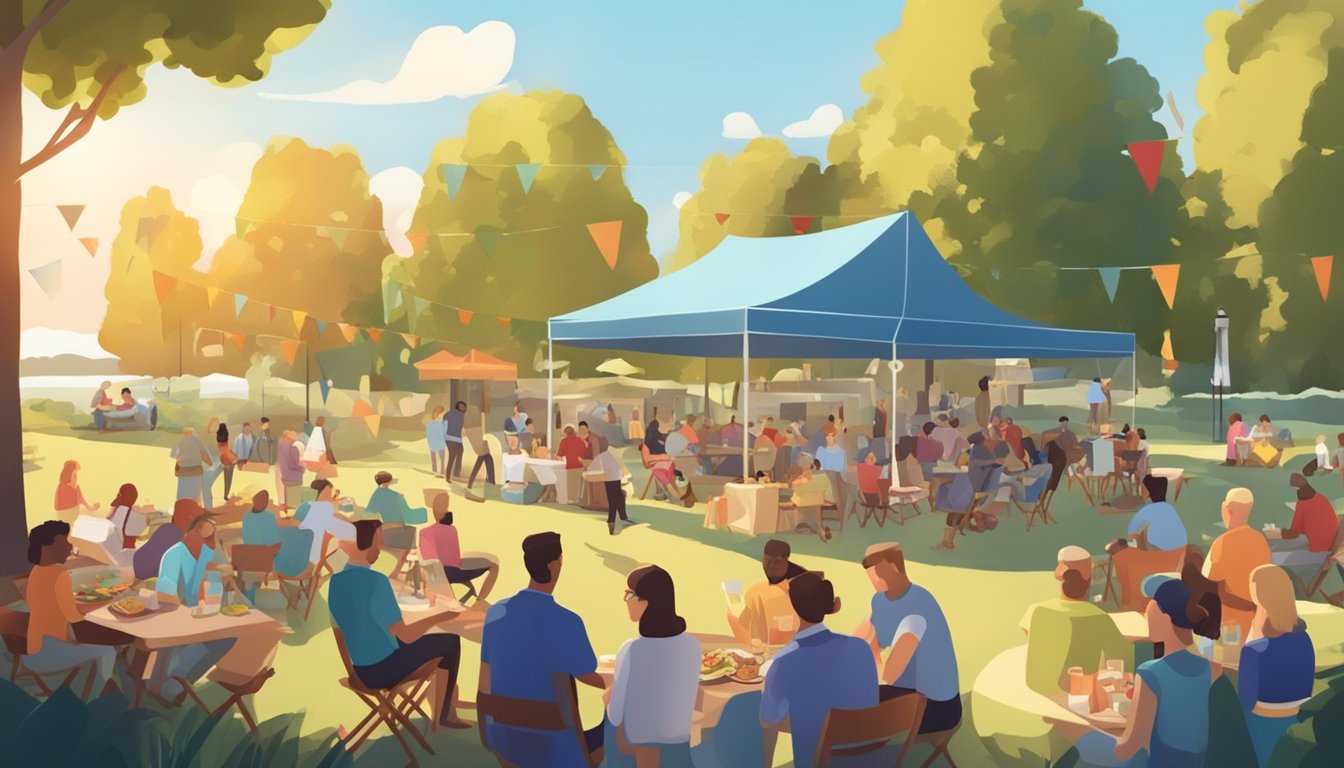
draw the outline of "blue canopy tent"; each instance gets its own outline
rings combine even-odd
[[[744,414],[749,412],[748,362],[750,357],[859,358],[975,359],[1004,357],[1083,358],[1134,357],[1133,334],[1055,328],[1020,318],[996,307],[974,292],[942,257],[914,216],[904,212],[810,235],[764,238],[731,237],[693,264],[593,306],[551,319],[547,330],[551,344],[703,357],[742,357]],[[892,391],[896,390],[896,369],[892,368]]]

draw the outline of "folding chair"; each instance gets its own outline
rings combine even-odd
[[[362,683],[353,667],[342,632],[333,626],[333,635],[347,675],[338,682],[344,687],[356,694],[369,709],[369,713],[347,734],[347,748],[353,754],[380,725],[385,725],[401,746],[412,766],[418,765],[417,758],[402,732],[408,732],[425,752],[431,755],[436,754],[424,736],[409,719],[411,714],[418,713],[427,720],[426,734],[437,725],[421,706],[432,686],[431,678],[437,669],[438,660],[430,660],[397,684],[388,688],[372,688]]]
[[[502,768],[518,768],[491,746],[488,734],[490,724],[558,733],[571,732],[590,768],[597,768],[602,765],[604,754],[603,746],[589,752],[578,708],[575,686],[572,678],[562,673],[551,676],[556,698],[552,701],[540,701],[498,696],[482,690],[477,695],[478,732],[483,748],[496,758]]]
[[[281,545],[277,543],[273,545],[250,545],[238,543],[234,545],[231,551],[230,562],[238,579],[240,588],[245,583],[244,574],[260,574],[260,581],[257,588],[265,586],[274,574],[275,560]]]
[[[1290,576],[1302,590],[1304,599],[1309,600],[1318,595],[1328,603],[1338,607],[1344,607],[1344,589],[1332,594],[1327,594],[1322,588],[1331,570],[1337,567],[1340,568],[1341,577],[1344,577],[1344,525],[1341,525],[1337,533],[1332,547],[1314,573],[1309,577],[1303,577],[1294,568],[1286,568]]]
[[[642,463],[645,469],[649,471],[649,477],[640,495],[640,500],[644,500],[647,496],[651,486],[656,482],[659,488],[667,497],[670,502],[679,498],[679,494],[670,489],[667,483],[657,478],[654,466],[647,446],[641,442],[639,449]]]
[[[901,463],[899,480],[903,483],[898,487],[894,482],[889,491],[890,503],[901,509],[897,519],[898,524],[903,525],[910,518],[922,514],[917,504],[923,500],[932,509],[929,492],[920,466],[916,460],[908,459]],[[913,510],[913,514],[905,515],[906,506]]]
[[[26,679],[32,682],[43,696],[51,697],[57,689],[67,688],[74,692],[72,685],[82,671],[88,674],[80,697],[87,702],[91,696],[95,672],[93,662],[85,662],[48,673],[39,673],[26,666],[23,660],[28,654],[27,645],[28,613],[0,608],[0,636],[12,662],[8,680],[16,685],[22,685],[21,680]],[[53,686],[49,685],[47,679],[64,674],[60,682]]]
[[[309,562],[311,543],[315,534],[312,530],[294,527],[280,528],[281,545],[274,561],[274,570],[281,593],[285,596],[289,610],[298,610],[302,601],[306,600],[303,615],[305,622],[310,614],[315,597],[322,581],[320,565]],[[289,585],[293,585],[292,592]]]
[[[213,680],[229,694],[225,701],[213,709],[207,706],[194,689],[193,682],[181,677],[176,678],[186,693],[208,717],[217,718],[232,707],[236,706],[253,736],[257,737],[258,725],[245,700],[245,696],[256,694],[275,673],[273,668],[267,667],[254,677],[242,682],[235,682],[222,679]]]
[[[960,728],[960,722],[958,725],[948,730],[917,735],[913,743],[918,744],[929,744],[933,746],[933,752],[919,768],[928,768],[941,756],[946,762],[950,768],[957,768],[957,765],[950,754],[949,749],[950,742]]]
[[[873,753],[884,749],[892,739],[905,735],[894,762],[883,757],[881,764],[899,768],[916,737],[926,704],[925,696],[912,694],[883,702],[872,708],[852,710],[831,709],[826,715],[813,764],[819,768],[829,768],[832,757],[846,757]]]
[[[1051,442],[1047,448],[1047,456],[1048,462],[1051,466],[1051,473],[1045,489],[1038,498],[1034,506],[1029,509],[1014,500],[1020,510],[1024,512],[1027,524],[1027,531],[1031,529],[1034,519],[1038,519],[1044,525],[1053,521],[1049,513],[1049,508],[1055,493],[1067,468],[1067,458],[1063,450],[1055,443]]]
[[[838,523],[839,533],[843,534],[844,525],[849,506],[848,499],[849,493],[842,475],[838,472],[828,470],[826,474],[830,484],[832,501],[827,501],[822,504],[819,511],[819,520],[823,530],[827,527],[826,524],[828,520]]]

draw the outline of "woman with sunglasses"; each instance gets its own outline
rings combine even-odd
[[[674,585],[670,574],[656,565],[640,566],[629,574],[624,598],[630,619],[638,624],[640,636],[626,642],[617,653],[614,677],[607,706],[608,722],[615,727],[619,752],[634,756],[634,764],[640,768],[692,765],[690,754],[691,721],[698,692],[701,652],[699,642],[686,633],[686,621],[676,613]]]

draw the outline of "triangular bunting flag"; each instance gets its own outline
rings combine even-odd
[[[86,249],[91,257],[95,256],[99,240],[96,238],[80,238],[79,240]]]
[[[220,291],[217,287],[211,286],[206,286],[207,306],[212,309]]]
[[[242,333],[232,333],[230,336],[237,347],[241,350],[244,348],[246,341],[246,335]]]
[[[143,216],[138,219],[135,243],[143,250],[148,249],[148,233],[153,220],[151,217]]]
[[[1170,264],[1168,265],[1155,265],[1151,267],[1154,278],[1157,282],[1169,309],[1173,307],[1180,268],[1180,264]]]
[[[467,166],[463,164],[445,164],[441,166],[441,171],[449,199],[452,200],[459,192],[465,177]]]
[[[522,186],[524,193],[527,194],[533,184],[540,169],[541,165],[536,163],[527,163],[515,165],[519,180]]]
[[[276,317],[277,312],[277,308],[273,305],[267,305],[268,317],[268,322],[273,323]]]
[[[364,328],[365,331],[372,342],[377,343],[381,340],[382,330],[375,328]]]
[[[600,180],[605,171],[607,166],[604,164],[590,164],[589,167],[590,173],[594,181]]]
[[[619,252],[622,220],[603,222],[587,224],[587,228],[596,246],[611,270],[616,268]]]
[[[365,422],[371,434],[375,438],[377,438],[379,432],[381,416],[373,414],[364,417]]]
[[[236,221],[236,238],[242,240],[251,228],[252,226],[252,221],[247,219],[237,218]]]
[[[716,220],[718,224],[722,225],[728,221],[730,217],[730,214],[724,213],[716,213],[714,215]]]
[[[407,232],[406,237],[411,245],[414,252],[418,252],[423,249],[427,241],[428,236],[423,233],[415,233]]]
[[[1333,255],[1313,257],[1311,260],[1317,284],[1323,301],[1328,299],[1329,290],[1332,271]]]
[[[1121,270],[1117,268],[1107,268],[1098,268],[1099,275],[1110,301],[1114,302]]]
[[[235,316],[240,318],[244,307],[247,303],[249,299],[245,296],[240,294],[235,294],[234,298]]]
[[[418,296],[412,296],[411,298],[413,313],[417,317],[425,312],[431,302]]]
[[[327,326],[327,322],[323,320],[315,320],[315,324],[317,336],[319,340],[324,333]]]
[[[479,226],[475,231],[475,238],[487,258],[492,257],[503,234],[502,230],[487,226]]]
[[[1166,144],[1166,140],[1151,140],[1153,141],[1134,142],[1127,144],[1128,151],[1136,166],[1146,187],[1150,194],[1154,192],[1163,159]]]
[[[1000,276],[1000,270],[996,269],[991,269],[990,271],[992,279],[998,280]]]
[[[153,271],[153,281],[156,295],[160,304],[164,301],[167,296],[177,284],[177,278],[170,276],[158,271]]]
[[[354,402],[351,413],[352,418],[360,418],[375,414],[371,404],[365,400],[361,399]]]
[[[419,338],[417,335],[406,333],[399,334],[410,348],[416,348],[419,342]]]
[[[318,381],[322,401],[324,405],[327,403],[331,388],[331,384],[330,380],[323,378]]]
[[[297,310],[293,310],[292,314],[297,334],[301,335],[303,330],[304,324],[308,316],[307,312]]]
[[[28,270],[30,274],[48,297],[53,299],[60,293],[61,283],[61,261],[57,260],[48,264]]]
[[[472,311],[464,309],[458,309],[458,314],[459,320],[462,325],[470,325],[473,315]]]
[[[69,230],[73,230],[85,207],[84,205],[58,205],[56,207],[67,223]]]
[[[497,316],[496,319],[499,324],[504,328],[508,328],[511,322],[511,318],[504,316]]]
[[[345,323],[337,323],[338,327],[347,342],[348,343],[352,343],[358,333],[358,328],[352,325]]]
[[[343,251],[350,233],[350,229],[338,228],[331,228],[330,231],[331,238],[338,251]]]
[[[286,340],[280,342],[281,351],[287,363],[293,365],[295,361],[299,345],[299,341],[290,341]]]
[[[789,218],[792,225],[794,234],[805,234],[811,226],[814,219],[812,216],[795,216]]]

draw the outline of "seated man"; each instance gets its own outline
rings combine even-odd
[[[168,549],[182,540],[184,533],[192,522],[206,511],[194,499],[179,499],[174,504],[171,520],[169,524],[159,526],[145,543],[136,550],[133,556],[133,568],[136,579],[143,581],[157,577],[163,556]]]
[[[1138,510],[1131,519],[1126,534],[1135,540],[1137,547],[1131,548],[1126,540],[1120,538],[1106,548],[1112,557],[1115,576],[1120,586],[1122,604],[1132,610],[1141,610],[1145,604],[1138,592],[1138,586],[1144,577],[1154,573],[1179,571],[1188,541],[1187,533],[1176,509],[1166,499],[1168,479],[1148,474],[1142,481],[1151,501]]]
[[[575,433],[575,428],[571,425],[565,425],[563,432],[564,436],[560,441],[555,455],[557,459],[564,460],[566,470],[581,469],[586,465],[585,459],[591,460],[590,445],[587,441]]]
[[[242,518],[242,542],[247,545],[271,546],[279,543],[278,523],[274,512],[269,509],[269,495],[266,489],[258,492],[253,496],[251,509]]]
[[[1061,584],[1061,593],[1058,598],[1035,604],[1029,608],[1023,624],[1028,634],[1026,673],[1027,685],[1038,692],[1050,696],[1057,695],[1064,687],[1068,668],[1078,666],[1087,674],[1098,672],[1098,660],[1103,656],[1108,660],[1122,659],[1126,670],[1132,669],[1133,647],[1122,635],[1110,615],[1088,600],[1094,561],[1088,551],[1076,546],[1067,546],[1059,551],[1054,576]]]
[[[209,512],[203,512],[191,521],[181,540],[165,551],[159,571],[156,586],[160,603],[196,609],[208,582],[221,582],[233,572],[219,549],[215,538],[216,527]],[[186,695],[184,685],[193,683],[208,671],[234,644],[232,637],[201,643],[176,647],[168,651],[169,658],[166,664],[161,660],[150,682],[151,689],[161,698],[175,706]]]
[[[339,541],[350,541],[354,539],[355,530],[349,519],[335,511],[334,501],[339,496],[332,483],[324,478],[312,481],[311,487],[317,494],[317,499],[309,504],[308,511],[303,517],[299,527],[313,531],[314,537],[309,561],[314,564],[320,563],[324,554],[325,539],[328,535]]]
[[[462,557],[458,532],[453,523],[453,515],[449,508],[449,495],[444,493],[434,497],[433,512],[437,522],[421,530],[419,534],[419,547],[422,560],[434,560],[441,564],[448,584],[470,584],[482,575],[486,576],[485,582],[474,599],[480,601],[486,599],[493,588],[499,574],[499,562],[481,557]]]
[[[831,583],[815,573],[808,572],[793,578],[789,591],[789,599],[800,620],[800,628],[792,641],[769,661],[764,669],[765,679],[761,702],[760,719],[764,726],[778,726],[787,719],[792,737],[794,765],[812,765],[826,719],[832,709],[864,709],[876,706],[879,702],[878,681],[871,651],[863,640],[833,633],[824,624],[825,617],[839,612],[841,605]],[[772,750],[767,750],[766,759],[770,763]]]
[[[1208,557],[1204,564],[1203,575],[1217,584],[1222,606],[1224,624],[1237,624],[1244,641],[1248,636],[1256,610],[1250,590],[1251,573],[1260,566],[1271,564],[1271,550],[1262,532],[1249,524],[1254,504],[1254,494],[1247,488],[1233,488],[1227,492],[1220,511],[1226,532],[1217,537],[1211,545]]]
[[[389,688],[398,684],[429,661],[437,658],[438,666],[433,681],[434,693],[430,698],[431,713],[440,726],[463,729],[473,727],[455,716],[454,705],[460,659],[460,636],[442,633],[428,634],[428,630],[458,615],[439,612],[411,624],[405,622],[388,577],[370,567],[381,553],[381,521],[361,520],[354,524],[355,532],[354,542],[343,545],[349,556],[348,564],[331,578],[328,602],[333,624],[343,635],[352,665],[360,681],[372,688]]]
[[[791,501],[797,511],[794,529],[804,528],[816,533],[824,539],[828,537],[829,529],[822,526],[820,520],[820,508],[830,500],[831,483],[828,477],[822,472],[820,461],[812,460],[812,468],[793,480]],[[803,460],[808,456],[804,453]]]
[[[1000,430],[1001,439],[1009,445],[1013,455],[1029,465],[1036,463],[1035,458],[1028,455],[1023,445],[1024,434],[1021,426],[1016,424],[1011,416],[1004,416]]]
[[[960,454],[968,445],[958,428],[960,423],[958,419],[952,417],[950,421],[944,417],[940,417],[938,424],[929,434],[931,438],[939,443],[942,448],[941,461],[948,462],[955,461]]]
[[[1292,520],[1288,528],[1282,530],[1282,546],[1272,545],[1274,563],[1286,567],[1296,567],[1318,565],[1333,551],[1340,524],[1331,502],[1325,495],[1316,491],[1301,473],[1292,473],[1289,481],[1296,491],[1297,499]],[[1301,544],[1305,539],[1305,549]]]
[[[744,608],[738,616],[728,612],[727,620],[734,636],[740,643],[749,644],[756,642],[769,645],[782,645],[792,639],[793,629],[784,632],[776,628],[786,623],[791,627],[797,627],[797,617],[788,596],[788,581],[806,571],[790,561],[791,549],[788,543],[780,540],[768,540],[763,549],[762,564],[766,581],[754,584],[746,592],[743,599]]]
[[[527,536],[522,543],[524,564],[529,575],[529,587],[488,608],[481,646],[480,691],[499,696],[545,702],[557,700],[553,677],[558,673],[598,689],[605,689],[604,679],[597,672],[597,660],[581,617],[558,604],[553,595],[563,568],[563,553],[559,533],[547,532]],[[603,746],[603,723],[587,731],[582,747],[569,732],[537,732],[488,722],[485,729],[490,749],[511,763],[520,766],[550,766],[580,768],[589,765],[580,748],[600,757]]]
[[[428,520],[425,508],[411,508],[402,494],[390,488],[396,481],[390,472],[380,471],[374,477],[376,486],[366,506],[366,513],[378,515],[384,525],[382,532],[384,546],[394,549],[406,550],[416,547],[416,525],[424,524]]]
[[[49,520],[35,527],[29,532],[27,555],[33,566],[29,574],[24,595],[28,608],[27,653],[23,661],[28,668],[41,674],[53,673],[91,662],[89,688],[94,695],[100,695],[108,688],[116,661],[116,650],[111,646],[76,643],[73,626],[85,621],[75,601],[71,577],[64,565],[73,549],[68,539],[70,524],[57,520]],[[125,687],[123,693],[130,694],[130,687]]]
[[[865,503],[870,506],[886,506],[889,502],[889,492],[892,484],[890,477],[882,477],[884,468],[878,464],[876,452],[868,451],[865,456],[862,463],[856,466],[857,485]]]
[[[874,588],[870,617],[859,626],[856,635],[869,643],[880,670],[882,701],[917,692],[926,697],[927,702],[919,730],[921,734],[950,730],[960,724],[962,712],[955,652],[946,619],[936,599],[924,588],[912,583],[906,573],[903,552],[898,542],[871,545],[864,554],[863,565]],[[881,659],[882,649],[891,649],[884,663]]]
[[[931,477],[936,463],[942,460],[945,446],[932,436],[936,428],[934,422],[926,422],[921,429],[916,441],[915,457],[926,477]]]

